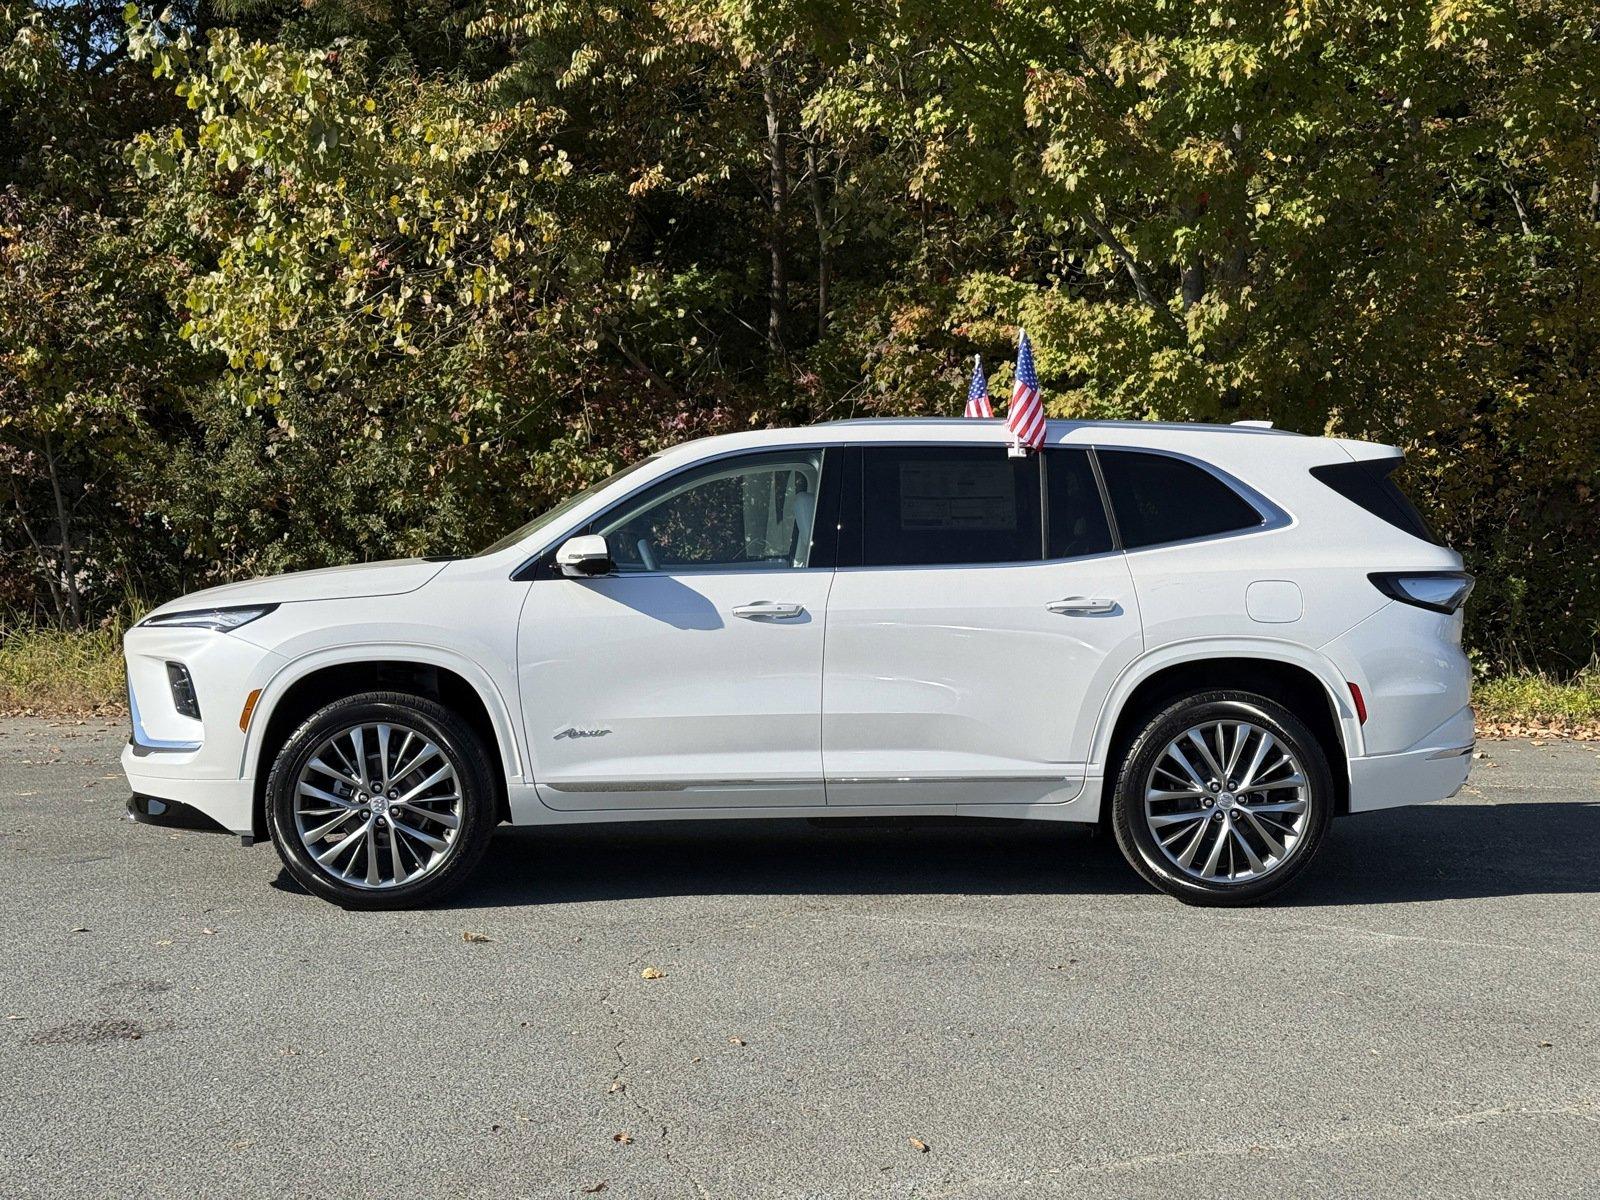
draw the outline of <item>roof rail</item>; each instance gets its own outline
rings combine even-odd
[[[1270,429],[1274,428],[1272,420],[1239,420],[1231,423],[1232,426],[1241,427]]]

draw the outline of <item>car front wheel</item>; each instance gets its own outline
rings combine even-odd
[[[429,699],[403,693],[375,692],[343,698],[314,713],[291,735],[276,758],[266,789],[267,826],[288,873],[312,893],[346,907],[369,909],[407,907],[437,899],[460,884],[482,858],[497,819],[489,758],[475,732],[453,712]]]
[[[1131,865],[1149,882],[1189,904],[1236,905],[1258,901],[1290,884],[1309,864],[1326,833],[1333,809],[1333,785],[1326,754],[1306,725],[1284,706],[1266,697],[1246,692],[1214,691],[1186,696],[1147,719],[1124,756],[1113,800],[1112,821],[1118,843]]]

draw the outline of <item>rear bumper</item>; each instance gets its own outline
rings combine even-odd
[[[1474,744],[1474,724],[1471,708],[1463,708],[1418,744],[1399,753],[1353,757],[1350,761],[1350,812],[1355,813],[1447,799],[1457,794],[1468,778]]]

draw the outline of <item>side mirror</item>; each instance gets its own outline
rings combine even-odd
[[[556,554],[556,565],[564,576],[579,578],[591,577],[609,574],[614,571],[614,563],[605,537],[601,535],[581,535],[570,538],[560,546]]]

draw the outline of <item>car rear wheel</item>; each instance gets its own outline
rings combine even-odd
[[[1152,884],[1190,904],[1239,905],[1259,901],[1292,883],[1310,863],[1326,833],[1333,809],[1332,777],[1321,745],[1301,720],[1273,699],[1247,692],[1215,691],[1185,696],[1147,719],[1124,756],[1113,799],[1112,821],[1119,846],[1133,867]]]
[[[475,732],[453,712],[428,699],[403,693],[374,692],[343,698],[314,713],[290,737],[277,756],[266,788],[267,823],[275,846],[289,873],[311,892],[346,907],[368,909],[407,907],[438,899],[464,881],[484,853],[497,818],[489,757]]]

